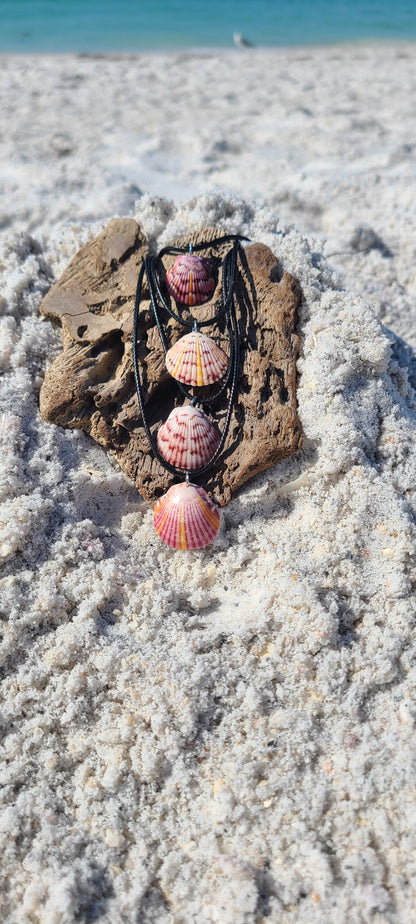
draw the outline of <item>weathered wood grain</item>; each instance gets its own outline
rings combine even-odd
[[[101,235],[82,248],[42,302],[41,311],[47,317],[62,324],[64,349],[48,369],[40,394],[40,411],[45,420],[63,427],[80,427],[106,448],[114,452],[122,469],[132,478],[143,497],[150,503],[176,480],[152,457],[142,423],[134,382],[131,344],[134,297],[139,269],[149,244],[134,219],[113,219]],[[302,438],[296,403],[296,361],[298,350],[296,315],[301,293],[296,278],[281,270],[277,259],[267,247],[259,243],[246,245],[236,288],[236,310],[243,348],[237,395],[225,450],[202,482],[223,506],[247,480],[298,450]],[[148,418],[155,432],[177,403],[182,403],[180,392],[164,366],[164,354],[145,287],[139,319],[139,352]],[[221,261],[230,243],[215,249],[208,246],[206,253],[218,271],[218,283],[211,303],[191,310],[202,320],[215,314],[221,300]],[[204,228],[190,238],[192,242],[212,240],[222,234],[218,229]],[[174,320],[165,318],[171,343],[184,332]],[[221,398],[214,414],[220,429],[226,413],[227,396]],[[204,330],[227,348],[227,337],[215,326]],[[165,258],[166,269],[174,258]]]

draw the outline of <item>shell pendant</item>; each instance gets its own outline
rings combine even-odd
[[[201,549],[210,544],[217,535],[220,525],[220,515],[216,506],[202,487],[186,482],[171,487],[156,503],[154,509],[154,522],[155,528],[163,542],[171,548],[185,550]]]
[[[206,259],[195,254],[190,253],[179,255],[176,259],[174,265],[166,273],[166,287],[177,303],[189,306],[196,306],[207,302],[211,297],[215,288],[215,280],[211,272],[209,263]]]
[[[189,386],[203,386],[212,384],[222,379],[228,369],[228,358],[222,349],[209,337],[194,329],[192,332],[181,337],[166,353],[166,366],[169,373],[178,381]]]
[[[165,460],[178,469],[185,471],[192,471],[201,468],[211,461],[219,446],[221,437],[219,432],[206,414],[199,408],[191,405],[187,405],[174,409],[159,430],[157,437],[157,444],[159,451]]]

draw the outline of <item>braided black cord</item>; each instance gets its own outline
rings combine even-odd
[[[217,239],[218,242],[232,238],[234,242],[233,248],[229,251],[224,259],[222,284],[224,300],[227,304],[227,326],[230,348],[230,355],[226,379],[224,383],[213,397],[200,401],[204,405],[209,405],[221,395],[231,380],[230,393],[225,422],[217,449],[209,461],[203,466],[190,472],[193,477],[200,476],[210,468],[222,451],[228,433],[237,383],[239,366],[239,337],[234,302],[234,289],[238,256],[241,246],[238,239],[233,236]],[[154,271],[154,258],[147,256],[142,263],[139,274],[136,291],[133,320],[133,338],[132,351],[135,382],[142,419],[148,441],[154,455],[162,466],[172,474],[178,476],[186,474],[188,470],[178,468],[170,464],[161,454],[146,419],[137,352],[137,337],[139,312],[144,273],[146,273],[154,315],[165,354],[167,350],[166,338],[159,316],[157,301],[152,285],[152,279]],[[192,404],[198,400],[179,382],[175,381]],[[197,249],[203,249],[204,245],[200,245]]]
[[[207,247],[216,247],[221,244],[233,240],[244,240],[248,241],[250,239],[242,235],[228,234],[214,239],[210,241],[192,245],[192,250],[193,252],[207,249]],[[167,246],[160,251],[158,256],[161,258],[166,255],[175,255],[189,252],[188,246],[178,247],[171,247]]]
[[[155,319],[165,355],[169,347],[167,341],[162,323],[159,316],[158,307],[152,284],[152,269],[153,259],[151,256],[147,255],[144,260],[144,268],[148,283],[150,298]],[[137,289],[136,291],[136,297],[137,295]]]
[[[239,346],[239,340],[237,322],[235,311],[234,302],[233,300],[230,312],[232,325],[234,329],[233,348],[233,361],[232,366],[233,368],[232,379],[226,417],[221,436],[221,439],[218,448],[206,465],[200,468],[196,472],[192,472],[192,475],[201,475],[207,471],[214,463],[222,451],[227,437],[229,428],[238,378],[240,353]]]

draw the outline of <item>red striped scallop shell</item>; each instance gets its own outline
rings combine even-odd
[[[197,331],[193,331],[178,340],[167,352],[165,361],[169,373],[177,380],[189,386],[203,386],[212,384],[224,377],[228,367],[228,358],[222,349],[209,337]]]
[[[190,471],[200,468],[208,463],[215,453],[219,445],[221,437],[217,429],[206,414],[198,408],[191,405],[187,405],[174,409],[159,430],[157,437],[158,449],[165,460],[176,467],[185,471]]]
[[[154,522],[155,528],[163,542],[174,549],[189,550],[203,548],[211,543],[217,534],[220,526],[220,517],[218,509],[203,488],[193,484],[184,483],[171,487],[156,503],[154,509]]]
[[[195,254],[187,253],[177,257],[174,264],[166,273],[166,287],[177,303],[192,306],[206,303],[211,297],[215,288],[215,281],[208,262],[206,259]]]

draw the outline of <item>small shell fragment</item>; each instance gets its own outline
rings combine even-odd
[[[200,409],[191,405],[187,405],[174,409],[159,430],[157,440],[158,449],[165,460],[176,467],[185,471],[192,471],[206,465],[213,457],[220,443],[220,434],[207,415]]]
[[[203,488],[190,483],[183,483],[172,486],[156,503],[154,509],[154,522],[155,528],[163,542],[174,549],[188,550],[204,548],[212,542],[217,534],[220,526],[220,515],[218,509]]]
[[[215,288],[215,281],[208,262],[206,259],[195,254],[188,253],[177,257],[173,266],[166,273],[166,287],[177,303],[189,306],[199,305],[208,301],[211,297]]]
[[[222,349],[209,337],[198,331],[194,331],[180,338],[166,353],[166,366],[170,374],[177,380],[189,386],[203,386],[212,384],[223,378],[228,367],[228,358]]]

